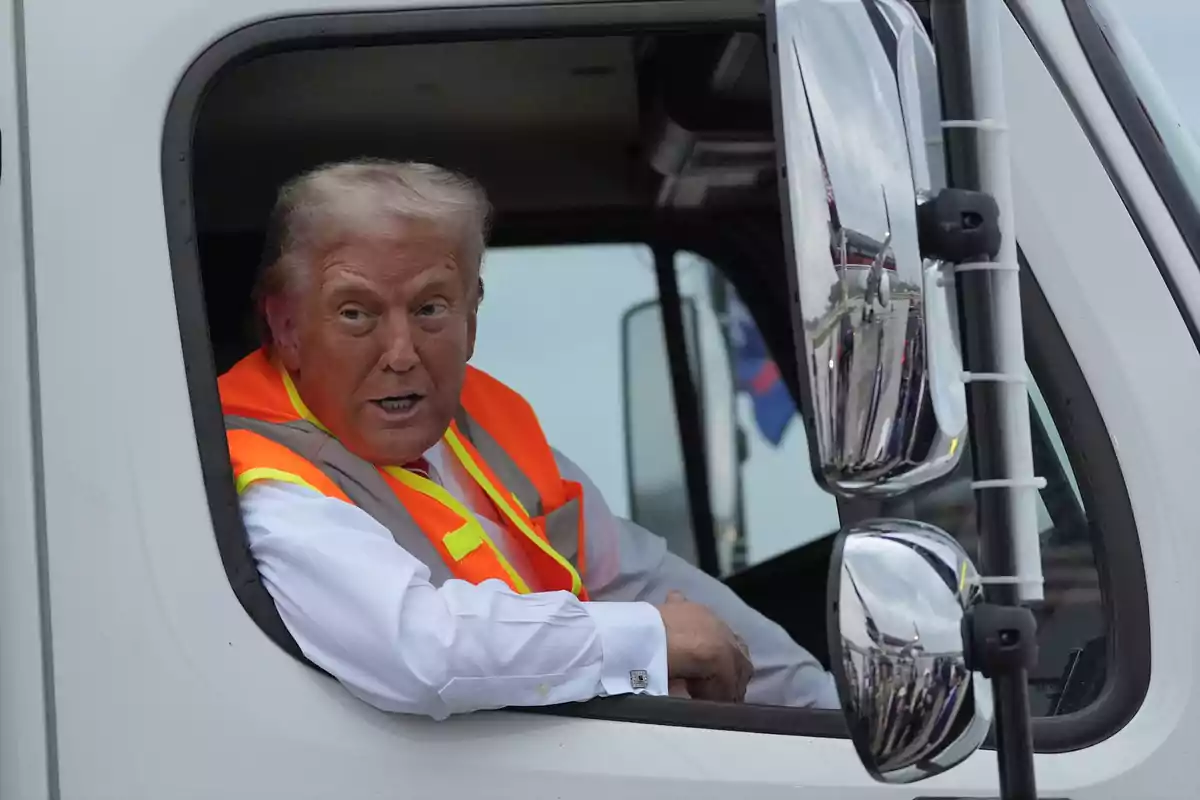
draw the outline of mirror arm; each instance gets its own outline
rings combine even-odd
[[[1005,800],[1037,800],[1026,658],[1015,658],[993,678],[1001,797]],[[966,0],[931,0],[931,16],[945,120],[972,120],[976,118]],[[964,367],[969,372],[997,372],[999,344],[991,299],[993,276],[985,270],[956,274]],[[1003,427],[1003,393],[1011,390],[1007,382],[968,383],[969,432],[975,480],[1012,477]],[[981,564],[986,576],[1016,576],[1019,567],[1014,535],[1016,520],[1006,492],[989,489],[976,492]],[[982,185],[976,130],[952,127],[944,130],[948,183],[953,187],[978,193]],[[1011,609],[1003,622],[1016,624],[1023,608],[1019,584],[1000,582],[987,584],[986,599],[997,607]],[[1033,615],[1025,609],[1027,616],[1014,629],[1022,649],[1033,636]],[[985,638],[1000,634],[993,626],[980,629]]]
[[[1037,665],[1038,647],[1036,636],[1036,621],[1032,611],[1028,607],[995,604],[983,602],[973,606],[966,611],[962,624],[967,668],[993,680],[1003,675],[1012,675],[1019,671],[1030,671]]]
[[[945,188],[917,207],[917,219],[919,246],[923,257],[955,264],[994,258],[1002,247],[998,205],[993,197],[983,192],[957,188]]]
[[[1041,494],[1052,525],[1051,541],[1064,544],[1085,541],[1090,533],[1089,523],[1082,507],[1075,494],[1067,467],[1059,461],[1045,424],[1037,412],[1032,397],[1028,400],[1032,437],[1031,441],[1035,473],[1047,478],[1047,485]]]

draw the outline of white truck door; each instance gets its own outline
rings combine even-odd
[[[43,800],[53,795],[53,748],[50,691],[43,641],[45,616],[41,591],[43,534],[37,457],[40,433],[33,404],[37,396],[35,321],[33,313],[34,279],[28,233],[27,183],[30,177],[27,160],[27,101],[23,52],[23,1],[0,0],[0,443],[0,594],[0,709],[0,796]]]
[[[216,402],[211,354],[189,348],[206,333],[196,274],[180,266],[197,258],[188,231],[190,197],[164,189],[164,177],[188,168],[190,121],[167,118],[179,81],[198,58],[245,57],[252,45],[232,53],[225,35],[246,27],[265,49],[285,33],[313,44],[353,12],[389,12],[355,18],[362,34],[377,24],[408,35],[477,36],[476,8],[395,0],[111,0],[23,2],[25,94],[0,90],[3,171],[0,175],[0,399],[5,437],[0,502],[1,643],[0,788],[20,798],[397,797],[631,798],[872,800],[996,796],[995,754],[984,750],[952,772],[921,786],[885,787],[868,779],[846,737],[754,733],[715,723],[705,727],[505,712],[473,715],[440,723],[379,713],[288,657],[263,636],[235,599],[219,558],[197,439],[197,420],[213,419],[213,407],[195,414],[191,389]],[[1173,597],[1196,562],[1187,469],[1164,470],[1152,454],[1170,450],[1195,424],[1179,404],[1200,395],[1200,370],[1190,369],[1182,386],[1163,385],[1198,357],[1178,336],[1183,325],[1137,230],[1038,57],[1011,20],[1006,38],[1013,126],[1025,129],[1017,188],[1030,259],[1121,452],[1139,527],[1156,533],[1142,544],[1155,589],[1155,679],[1138,716],[1101,742],[1037,759],[1043,795],[1080,800],[1195,796],[1184,776],[1195,731],[1193,597]],[[622,24],[729,3],[649,1],[551,4],[598,27],[629,14]],[[17,87],[13,6],[0,1],[0,87]],[[490,9],[488,19],[510,31],[540,26],[537,4]],[[26,97],[27,162],[17,156],[20,97]],[[1087,215],[1054,215],[1076,201],[1076,188],[1094,200]],[[1138,314],[1136,337],[1113,329],[1130,309]],[[27,215],[21,216],[20,162],[30,180]],[[45,706],[41,675],[53,676],[53,708]],[[1074,169],[1062,182],[1047,178],[1058,169]],[[1175,775],[1170,784],[1154,784],[1153,773]],[[47,583],[34,583],[40,554]],[[219,424],[200,433],[220,438]]]

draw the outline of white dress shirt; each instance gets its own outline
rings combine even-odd
[[[444,718],[452,714],[500,707],[548,705],[632,692],[667,695],[666,632],[656,607],[672,588],[708,607],[746,641],[756,671],[747,693],[747,702],[834,708],[838,703],[831,676],[778,626],[748,607],[725,585],[667,551],[664,539],[612,514],[599,491],[578,466],[555,451],[562,478],[582,484],[586,537],[586,586],[592,601],[584,603],[567,591],[519,594],[497,579],[477,585],[454,579],[434,588],[425,565],[396,544],[390,532],[360,508],[291,483],[256,481],[240,497],[252,555],[287,628],[307,658],[337,678],[353,695],[381,709]],[[530,575],[505,528],[492,518],[492,505],[441,442],[425,454],[433,479],[475,513],[485,530],[521,574]]]

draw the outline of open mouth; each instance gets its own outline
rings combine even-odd
[[[410,393],[377,399],[372,401],[388,413],[404,413],[412,410],[420,401],[424,399],[423,395],[415,393]]]

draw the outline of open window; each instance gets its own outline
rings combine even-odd
[[[767,33],[755,2],[650,3],[608,3],[296,17],[260,23],[221,39],[187,72],[172,102],[164,142],[163,168],[172,264],[196,428],[216,534],[231,582],[243,602],[265,592],[248,562],[216,391],[216,376],[256,346],[250,321],[250,291],[273,193],[284,179],[317,163],[365,154],[437,162],[472,174],[488,188],[499,214],[484,273],[487,284],[476,361],[530,398],[552,442],[586,469],[614,508],[667,536],[671,549],[720,578],[820,659],[825,657],[824,607],[830,536],[838,525],[881,509],[836,499],[817,488],[810,471],[794,360],[778,188]],[[1136,537],[1112,445],[1050,311],[1030,281],[1028,352],[1037,387],[1035,436],[1052,484],[1043,497],[1050,559],[1062,558],[1064,579],[1085,585],[1062,595],[1092,614],[1085,624],[1053,611],[1062,624],[1043,627],[1045,698],[1034,736],[1040,749],[1078,747],[1123,725],[1130,706],[1109,712],[1118,682],[1135,684],[1118,643],[1136,642],[1136,614],[1111,624],[1116,591],[1103,560],[1115,537]],[[559,708],[552,712],[656,723],[820,736],[844,735],[838,713],[628,697]],[[971,500],[956,479],[913,501],[919,515],[969,536]]]

